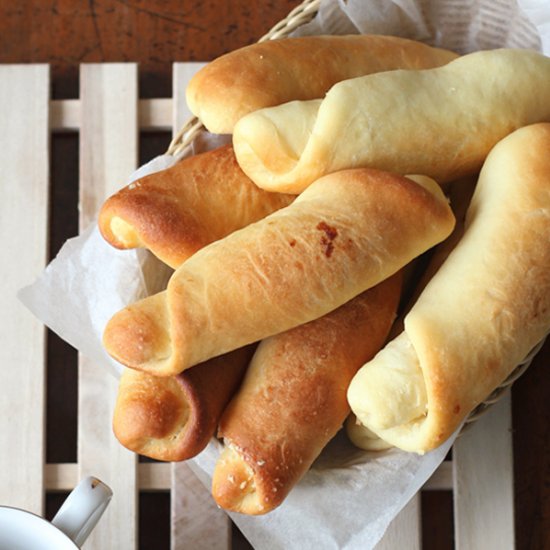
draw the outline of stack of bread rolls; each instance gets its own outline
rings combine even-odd
[[[234,144],[183,160],[170,169],[137,180],[106,201],[98,222],[104,238],[118,248],[145,247],[174,270],[166,289],[118,311],[104,329],[104,346],[125,368],[114,413],[114,430],[122,445],[158,460],[185,460],[199,453],[214,435],[225,444],[213,476],[212,495],[221,507],[247,514],[264,514],[279,506],[353,410],[355,417],[347,426],[352,441],[370,450],[394,446],[420,454],[441,444],[550,329],[550,123],[550,75],[550,60],[531,51],[495,50],[463,56],[401,38],[380,36],[321,37],[280,40],[247,47],[215,60],[194,76],[186,92],[189,106],[211,132],[232,134]],[[403,277],[416,259],[442,242],[430,282],[423,281],[385,347],[392,325],[404,306]],[[464,232],[453,231],[455,218],[442,184],[460,188],[459,178],[475,178],[482,171],[468,211]]]

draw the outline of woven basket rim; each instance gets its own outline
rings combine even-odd
[[[510,390],[514,382],[522,376],[544,344],[546,336],[529,352],[526,357],[492,393],[472,410],[466,419],[459,435],[463,434],[471,426],[482,416]],[[311,21],[316,15],[320,7],[321,0],[304,0],[283,19],[276,24],[264,35],[257,42],[262,42],[286,37],[299,27]],[[197,117],[193,116],[187,121],[173,138],[166,152],[167,155],[180,156],[200,132],[206,129]]]

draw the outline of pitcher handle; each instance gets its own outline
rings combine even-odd
[[[52,521],[53,524],[71,538],[76,545],[80,547],[84,542],[101,517],[113,495],[111,489],[105,484],[97,478],[90,476],[81,480],[64,502]]]

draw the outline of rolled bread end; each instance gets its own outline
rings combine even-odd
[[[171,372],[169,360],[172,354],[172,344],[169,331],[169,320],[168,311],[163,292],[149,297],[142,301],[139,307],[132,305],[116,313],[108,322],[103,333],[103,346],[112,357],[125,366],[161,376],[167,376],[178,373]]]
[[[348,390],[348,401],[352,410],[361,424],[379,436],[381,431],[400,426],[424,418],[427,413],[427,394],[424,378],[416,352],[407,334],[403,332],[383,349],[369,362],[360,369],[353,379]]]
[[[257,185],[265,190],[296,194],[301,192],[323,172],[318,165],[304,167],[303,153],[309,140],[317,115],[321,100],[311,100],[309,101],[292,101],[275,108],[265,108],[245,116],[235,125],[233,136],[233,146],[238,163],[247,176]]]
[[[359,422],[354,414],[350,414],[347,419],[345,424],[346,434],[353,445],[361,449],[369,451],[381,451],[392,447],[392,445],[378,436]]]
[[[272,510],[262,503],[260,495],[256,487],[254,472],[234,447],[226,445],[219,458],[212,479],[212,495],[217,504],[223,509],[249,515],[260,515]]]

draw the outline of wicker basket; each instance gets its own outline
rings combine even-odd
[[[461,431],[463,433],[494,404],[499,400],[518,378],[526,371],[544,343],[544,338],[511,373],[484,401],[474,408],[465,421]],[[322,0],[306,0],[288,14],[286,18],[276,24],[270,31],[260,38],[259,42],[287,37],[299,27],[311,21],[317,13]],[[191,117],[184,125],[171,141],[166,154],[178,156],[190,145],[198,134],[205,129],[197,117]]]

